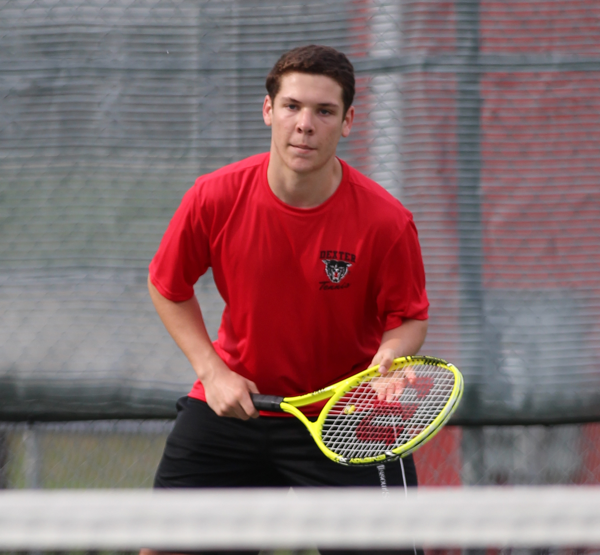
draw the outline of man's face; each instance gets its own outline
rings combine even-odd
[[[272,128],[271,152],[272,156],[272,163],[280,164],[299,174],[307,174],[320,169],[334,158],[339,138],[349,136],[354,114],[354,108],[350,107],[344,116],[343,109],[342,88],[335,80],[322,75],[314,75],[294,72],[282,75],[280,89],[274,100],[267,95],[263,107],[263,115],[265,123]]]

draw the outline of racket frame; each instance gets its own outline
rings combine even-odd
[[[395,372],[407,366],[422,364],[430,364],[443,367],[451,371],[455,377],[453,388],[446,404],[439,414],[426,428],[405,444],[401,445],[375,457],[355,458],[348,459],[330,450],[323,442],[321,434],[325,421],[332,407],[351,389],[360,383],[364,383],[381,376],[378,365],[369,368],[353,376],[322,389],[305,395],[283,398],[279,404],[280,410],[296,417],[305,425],[319,448],[328,458],[337,463],[350,466],[359,465],[363,466],[379,464],[407,456],[413,452],[435,436],[454,413],[462,397],[464,382],[462,375],[456,367],[442,359],[426,356],[409,356],[396,358],[388,372]],[[328,399],[315,422],[310,420],[298,408]]]

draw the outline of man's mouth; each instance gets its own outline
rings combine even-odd
[[[302,150],[305,151],[309,151],[316,150],[316,149],[307,145],[301,144],[292,144],[291,146],[296,149]]]

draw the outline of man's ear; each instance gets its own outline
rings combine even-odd
[[[271,99],[269,95],[267,94],[264,99],[262,112],[264,121],[267,126],[271,126],[272,122],[272,117],[273,107]]]
[[[350,106],[345,115],[342,125],[342,132],[341,134],[344,138],[349,136],[352,126],[354,118],[355,112],[354,106]]]

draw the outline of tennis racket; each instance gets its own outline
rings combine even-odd
[[[457,407],[463,392],[463,377],[456,367],[441,359],[424,356],[410,356],[396,359],[386,375],[382,377],[376,365],[351,377],[320,390],[301,396],[285,397],[257,394],[252,394],[253,405],[259,410],[290,413],[302,421],[323,453],[333,461],[345,465],[372,465],[406,456],[431,439],[446,423]],[[310,421],[298,408],[327,400],[316,421]]]

